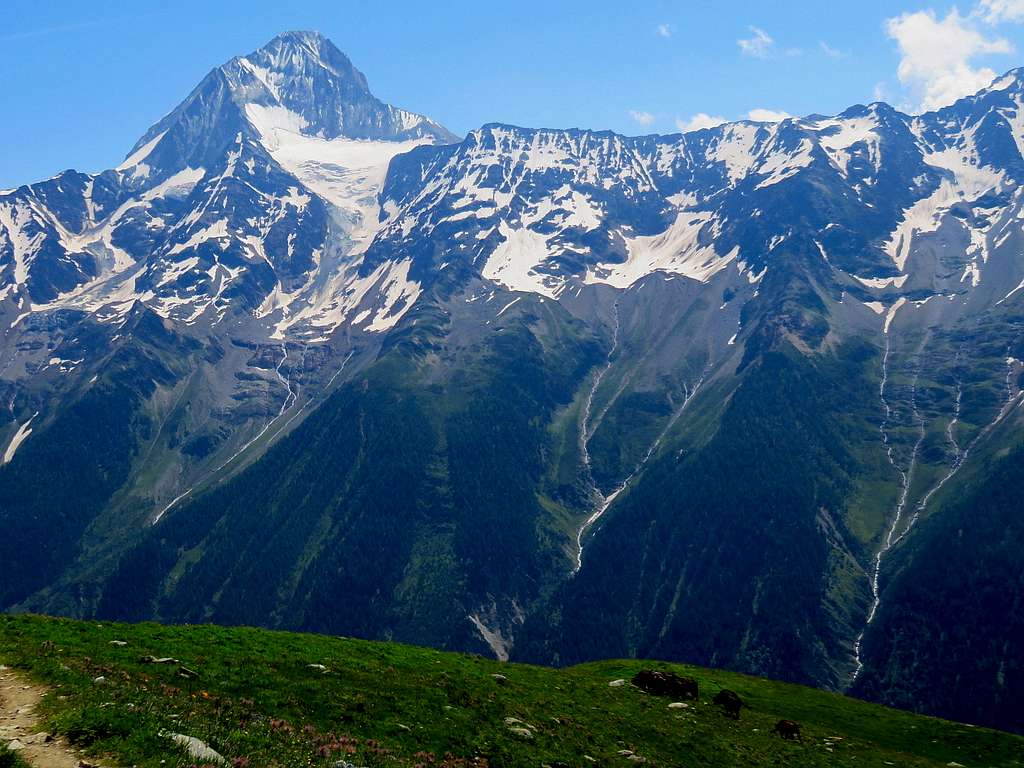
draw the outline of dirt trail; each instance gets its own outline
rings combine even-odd
[[[42,731],[35,710],[48,690],[35,684],[8,668],[0,665],[0,742],[16,752],[24,760],[37,768],[78,768],[96,764],[81,760],[63,740],[50,737]]]

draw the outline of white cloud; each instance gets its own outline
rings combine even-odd
[[[670,24],[665,23],[661,23],[656,28],[656,34],[661,37],[666,38],[672,37],[673,29]]]
[[[1019,22],[1024,21],[1024,0],[980,0],[975,13],[979,15],[989,24],[998,24],[1006,21],[1013,22]]]
[[[689,132],[707,128],[711,128],[722,124],[728,122],[727,118],[717,116],[713,116],[703,112],[697,114],[686,120],[678,117],[675,121],[677,129],[682,132]]]
[[[919,11],[888,19],[886,25],[887,34],[897,42],[901,56],[898,72],[899,79],[920,111],[929,111],[951,104],[958,99],[976,92],[990,84],[997,74],[987,67],[975,67],[971,61],[979,55],[1012,53],[1013,48],[1005,38],[988,37],[976,28],[970,17],[964,17],[954,8],[940,20],[932,10]],[[1017,0],[988,0],[990,5],[996,5],[1017,8]]]
[[[751,56],[757,58],[767,58],[771,52],[774,42],[773,38],[763,30],[754,26],[750,26],[749,29],[753,37],[737,39],[737,43],[743,55]]]
[[[819,49],[826,55],[832,58],[842,58],[846,55],[841,50],[834,48],[824,41],[819,41]]]
[[[749,111],[747,115],[747,119],[757,122],[779,122],[793,116],[784,111],[773,110],[762,108],[756,108]]]
[[[655,116],[651,113],[644,111],[630,110],[629,114],[634,121],[640,125],[646,127],[651,125],[655,120]]]

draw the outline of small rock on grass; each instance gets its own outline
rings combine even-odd
[[[530,739],[534,738],[534,727],[514,717],[506,717],[504,723],[510,732],[522,738]]]
[[[182,734],[170,734],[170,739],[180,746],[184,747],[190,757],[196,760],[223,764],[227,761],[221,755],[202,741],[196,738]]]
[[[609,687],[620,687],[626,685],[626,681],[623,679],[617,679],[608,683]]]

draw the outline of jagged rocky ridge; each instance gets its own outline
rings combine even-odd
[[[943,714],[1018,728],[1021,619],[1009,603],[974,621],[994,649],[959,659],[958,675],[993,693],[983,706],[961,711],[962,697],[938,691],[942,655],[917,654],[915,642],[963,647],[933,608],[919,637],[905,625],[914,573],[945,556],[944,516],[965,483],[984,484],[998,458],[1019,443],[1021,260],[1022,72],[1012,71],[978,94],[937,112],[911,117],[880,103],[772,124],[741,122],[681,135],[626,137],[607,132],[484,126],[460,140],[435,122],[376,101],[349,60],[318,34],[289,33],[212,71],[187,99],[143,136],[120,167],[94,176],[73,172],[0,194],[0,389],[4,404],[0,561],[8,564],[0,605],[86,615],[257,623],[401,639],[550,662],[618,655],[664,655],[845,689]],[[999,568],[1020,575],[1022,564],[1002,551]],[[935,591],[958,594],[954,577]],[[989,515],[983,493],[972,514]]]

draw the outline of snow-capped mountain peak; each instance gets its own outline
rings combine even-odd
[[[122,168],[128,171],[148,156],[147,166],[164,170],[166,175],[180,171],[184,167],[207,167],[221,158],[239,133],[248,138],[260,139],[260,116],[275,114],[274,121],[304,135],[328,139],[340,137],[397,141],[423,139],[440,143],[454,142],[458,138],[434,120],[379,101],[370,91],[365,77],[333,43],[314,32],[290,32],[277,36],[265,46],[245,56],[236,57],[211,71],[180,105],[146,132],[130,152]]]
[[[400,140],[428,137],[437,141],[453,141],[456,137],[429,118],[385,104],[372,95],[365,77],[335,45],[317,32],[289,32],[278,36],[265,46],[243,57],[236,58],[219,68],[231,87],[236,103],[282,108],[302,118],[301,133],[327,139],[343,136],[350,138]]]
[[[373,329],[389,327],[376,319],[374,284],[360,285],[357,298],[339,300],[338,294],[352,293],[351,284],[359,279],[359,257],[376,233],[381,217],[377,198],[392,158],[418,145],[454,141],[455,137],[432,119],[381,102],[371,94],[365,76],[326,38],[313,32],[287,32],[247,56],[235,58],[211,71],[183,102],[145,133],[116,169],[91,177],[73,174],[20,190],[0,204],[0,260],[9,252],[15,268],[0,276],[0,301],[12,299],[14,319],[57,309],[83,310],[107,321],[121,318],[139,300],[164,317],[188,324],[219,322],[231,311],[251,311],[275,333],[297,332],[297,322],[319,339],[359,308]],[[386,292],[382,310],[394,323],[396,302],[414,289]]]

